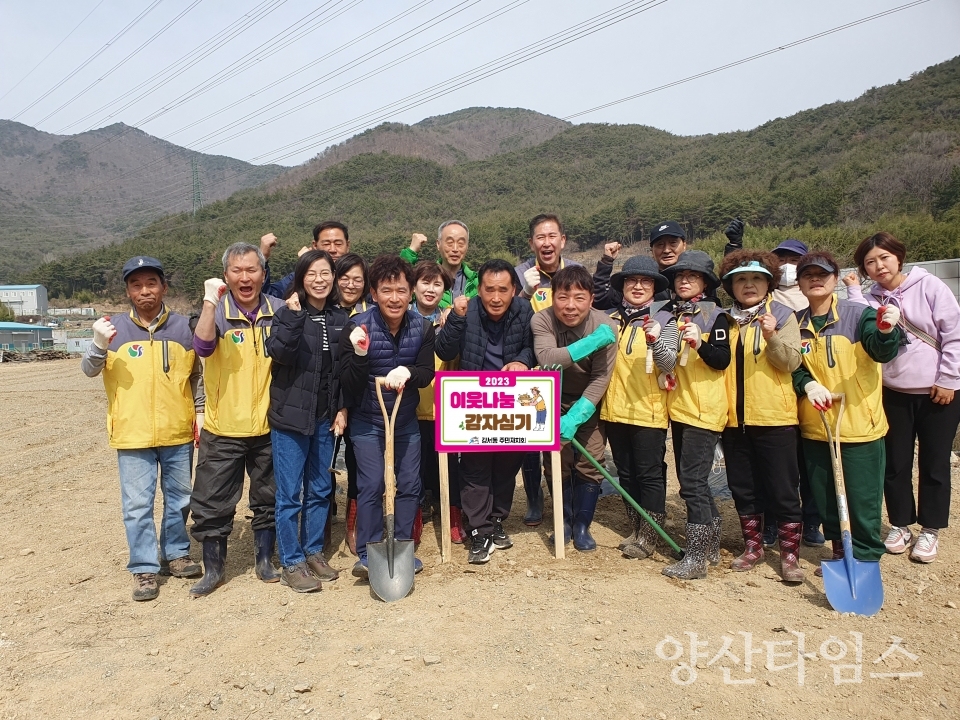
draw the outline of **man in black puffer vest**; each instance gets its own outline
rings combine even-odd
[[[384,425],[375,385],[376,377],[386,377],[384,399],[388,414],[392,412],[398,389],[405,388],[396,417],[394,436],[395,467],[397,491],[395,501],[395,535],[398,540],[412,539],[413,525],[420,498],[420,437],[416,411],[419,401],[419,389],[430,385],[435,375],[434,347],[435,333],[433,326],[416,312],[408,309],[413,296],[414,272],[410,264],[395,255],[382,255],[373,261],[368,274],[372,298],[377,305],[349,319],[340,338],[341,384],[349,409],[349,433],[355,449],[358,469],[357,528],[357,552],[359,559],[352,570],[355,577],[367,578],[367,544],[380,541],[383,531],[383,513],[385,438]],[[415,558],[415,572],[422,569],[422,562]]]
[[[444,362],[460,356],[460,370],[483,371],[522,371],[530,369],[535,363],[530,323],[533,313],[529,300],[515,296],[517,280],[511,265],[503,260],[496,259],[484,263],[478,270],[478,296],[468,300],[464,295],[455,299],[452,310],[437,337],[436,354]],[[503,523],[511,509],[516,480],[524,455],[519,452],[473,452],[462,454],[460,472],[462,509],[471,530],[471,544],[467,561],[473,564],[486,563],[495,549],[508,549],[513,543],[503,529]]]

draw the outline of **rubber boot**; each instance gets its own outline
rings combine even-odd
[[[565,483],[562,485],[563,493],[563,499],[562,497],[563,509],[564,545],[569,543],[572,536],[573,514],[573,489],[570,484]],[[554,544],[554,535],[552,532],[549,537],[549,542]],[[551,494],[552,492],[552,482],[551,484]]]
[[[639,556],[635,554],[628,554],[626,549],[632,547],[638,543],[644,522],[639,513],[624,499],[627,517],[633,530],[632,534],[624,538],[618,546],[619,550],[629,557],[645,557],[648,555]]]
[[[357,499],[348,499],[346,515],[346,540],[348,548],[351,554],[357,556],[356,543]]]
[[[739,572],[751,570],[764,557],[763,538],[763,515],[740,515],[739,517],[745,545],[745,552],[731,562],[731,569]]]
[[[626,556],[641,559],[651,556],[655,551],[660,540],[660,537],[654,527],[641,517],[641,526],[636,544],[623,552]],[[666,513],[659,513],[647,512],[650,516],[661,528],[665,525]],[[638,554],[630,554],[631,550]]]
[[[412,538],[415,544],[415,550],[419,545],[422,537],[423,523],[423,516],[422,509],[418,504],[412,529]]]
[[[714,530],[712,524],[698,524],[686,523],[687,546],[683,559],[662,569],[662,574],[679,579],[698,579],[707,577],[707,563],[706,556],[712,541]]]
[[[462,520],[462,512],[461,508],[454,506],[450,506],[451,541],[455,544],[463,544],[468,536],[463,527]]]
[[[272,557],[274,553],[276,541],[276,534],[274,530],[256,530],[254,534],[255,556],[255,569],[257,577],[264,583],[275,583],[280,581],[280,575],[272,564]]]
[[[601,492],[601,483],[581,482],[574,487],[574,515],[572,531],[574,546],[578,551],[585,552],[595,551],[597,547],[596,543],[589,531]]]
[[[832,548],[832,560],[842,559],[844,555],[843,545],[841,540],[831,540]],[[822,577],[822,568],[818,567],[815,571],[815,576]]]
[[[524,487],[527,500],[527,510],[523,519],[524,524],[531,527],[539,526],[543,519],[544,499],[541,481],[541,472],[538,453],[536,463],[530,462],[525,458],[521,468]]]
[[[804,574],[799,565],[799,548],[803,527],[801,522],[778,522],[778,533],[781,562],[781,576],[784,582],[793,583],[803,582]]]
[[[715,566],[719,564],[720,560],[720,551],[721,529],[722,519],[718,516],[712,519],[713,534],[710,547],[708,551],[707,560],[711,566]]]
[[[223,584],[225,576],[224,568],[227,548],[227,537],[213,540],[204,540],[202,544],[202,551],[203,577],[191,587],[189,592],[192,597],[200,597],[208,595]]]

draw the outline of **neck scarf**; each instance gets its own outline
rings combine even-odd
[[[739,302],[735,301],[730,310],[731,315],[736,321],[739,326],[744,326],[750,324],[758,315],[760,311],[765,306],[763,301],[750,308],[744,309]]]
[[[703,292],[685,301],[677,298],[675,309],[675,313],[680,315],[687,314],[694,314],[697,310],[697,303],[703,299],[704,295]]]
[[[653,301],[653,297],[650,300],[640,305],[635,305],[628,303],[625,299],[621,301],[621,316],[628,322],[645,310],[651,307]]]

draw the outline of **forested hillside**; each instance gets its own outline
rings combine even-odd
[[[75,135],[53,135],[13,121],[0,120],[0,282],[12,280],[14,275],[34,267],[44,261],[125,238],[167,214],[192,209],[193,197],[192,161],[196,160],[204,200],[210,202],[225,198],[240,189],[259,186],[285,170],[277,165],[257,166],[227,157],[196,153],[120,123]]]
[[[857,100],[832,104],[772,121],[750,131],[683,138],[645,126],[577,125],[535,146],[481,160],[450,165],[383,154],[361,154],[284,189],[243,191],[205,208],[195,219],[182,213],[156,222],[131,241],[42,266],[28,278],[46,284],[53,294],[118,291],[117,272],[124,259],[139,252],[155,254],[169,265],[178,291],[196,294],[204,278],[218,273],[218,259],[226,243],[274,231],[282,240],[274,266],[278,272],[290,267],[311,226],[321,218],[338,218],[349,224],[356,249],[368,255],[399,248],[413,231],[431,232],[444,218],[459,217],[471,225],[474,260],[494,254],[524,253],[527,219],[539,211],[556,211],[565,219],[569,238],[584,248],[611,239],[640,241],[651,224],[668,217],[683,222],[695,238],[712,238],[735,213],[749,221],[747,242],[796,234],[816,244],[828,244],[843,254],[872,227],[892,227],[911,244],[912,259],[960,255],[960,57],[892,85],[869,90]]]

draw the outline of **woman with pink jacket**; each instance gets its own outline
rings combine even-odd
[[[888,553],[902,554],[914,538],[908,526],[920,522],[921,531],[910,555],[911,559],[926,563],[932,562],[937,556],[939,530],[947,527],[951,493],[950,454],[960,419],[960,399],[955,399],[955,393],[960,387],[960,307],[950,289],[938,278],[919,267],[903,271],[906,247],[890,233],[880,232],[866,239],[856,248],[854,258],[861,275],[869,277],[874,283],[864,296],[855,272],[844,278],[849,299],[877,307],[895,304],[901,311],[900,324],[906,338],[896,358],[883,367],[883,404],[890,428],[885,438],[886,458],[884,493],[890,527],[885,543]],[[912,476],[915,440],[918,444],[919,485],[918,500],[914,498]]]

